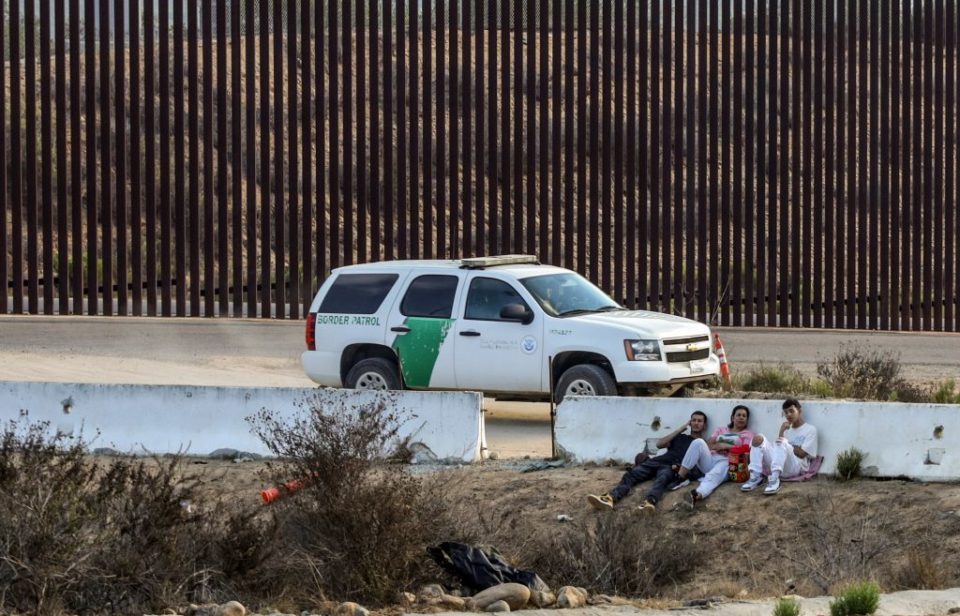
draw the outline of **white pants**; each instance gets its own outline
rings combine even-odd
[[[772,443],[761,435],[763,440],[760,446],[751,446],[749,469],[751,473],[763,474],[764,469],[768,468],[771,474],[778,474],[784,478],[800,475],[803,471],[802,463],[795,454],[793,448],[783,437]]]
[[[729,465],[727,455],[711,451],[704,439],[697,439],[692,442],[683,459],[681,466],[689,470],[695,467],[699,469],[704,475],[697,488],[698,494],[704,498],[710,495],[718,486],[727,481]]]

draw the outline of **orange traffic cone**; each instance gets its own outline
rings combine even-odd
[[[731,389],[730,370],[724,347],[718,334],[715,334],[715,351],[720,364],[720,375],[725,389]]]
[[[282,487],[285,491],[281,492],[281,486],[269,488],[261,491],[260,495],[264,504],[269,504],[277,500],[284,494],[291,494],[304,487],[305,482],[301,480],[291,480],[284,483]]]

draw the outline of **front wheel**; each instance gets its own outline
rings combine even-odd
[[[554,397],[556,403],[560,403],[566,396],[577,395],[600,396],[614,396],[618,394],[616,383],[611,375],[605,370],[599,366],[591,364],[582,364],[571,367],[562,374],[555,388]]]
[[[347,375],[346,384],[347,388],[362,390],[398,390],[402,388],[396,366],[393,362],[383,358],[369,358],[360,361],[351,368]]]

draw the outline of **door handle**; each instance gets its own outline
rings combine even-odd
[[[412,330],[407,326],[401,325],[402,326],[397,326],[391,327],[391,331],[393,332],[404,333],[408,333]]]
[[[459,335],[463,336],[472,337],[477,337],[481,335],[481,333],[476,331],[470,330],[467,330],[459,332]]]

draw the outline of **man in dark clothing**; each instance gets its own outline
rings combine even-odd
[[[656,457],[648,458],[625,473],[620,482],[612,491],[601,495],[588,495],[588,503],[596,509],[612,509],[618,501],[625,497],[637,483],[656,478],[640,507],[642,511],[653,512],[662,495],[670,485],[678,479],[675,468],[682,460],[691,443],[698,438],[703,438],[706,429],[707,417],[702,411],[695,411],[691,416],[690,420],[669,434],[659,439],[656,444],[658,448],[667,448],[666,452]],[[690,431],[689,435],[685,433],[688,427]]]

